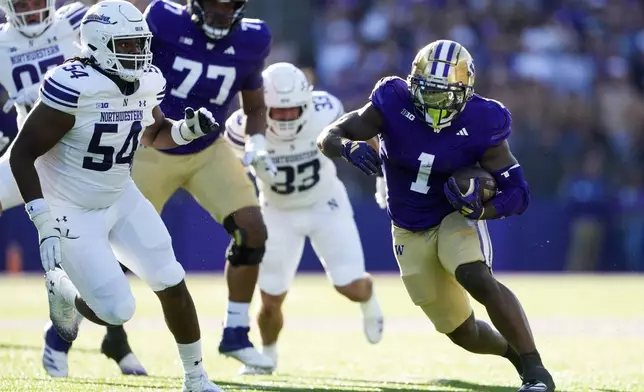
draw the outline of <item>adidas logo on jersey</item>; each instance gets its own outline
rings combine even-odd
[[[457,135],[463,136],[467,136],[469,135],[466,129],[467,128],[463,128],[457,132]]]
[[[231,46],[223,52],[224,54],[235,55],[235,51],[233,46]]]

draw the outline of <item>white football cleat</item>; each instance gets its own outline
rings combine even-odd
[[[246,366],[254,367],[259,368],[270,369],[274,368],[274,361],[267,356],[261,353],[254,347],[247,347],[242,349],[223,353],[220,353],[228,357],[236,359],[241,362]]]
[[[71,281],[64,271],[60,267],[47,272],[45,276],[48,295],[50,318],[57,333],[65,340],[72,343],[76,338],[78,334],[79,324],[82,319],[76,309],[74,302],[67,299],[71,296],[69,292],[77,292]]]
[[[380,342],[383,335],[384,319],[381,315],[380,317],[363,317],[363,330],[366,337],[370,344],[376,344]]]
[[[275,371],[275,367],[269,368],[263,368],[250,366],[246,365],[242,365],[238,373],[241,375],[271,375]]]
[[[67,353],[61,351],[57,351],[46,345],[45,346],[43,352],[42,359],[42,363],[44,368],[49,376],[59,378],[63,378],[68,376],[68,362]]]
[[[203,371],[199,376],[195,377],[185,376],[182,392],[224,392],[224,390],[219,387],[215,384],[209,381],[207,374]]]

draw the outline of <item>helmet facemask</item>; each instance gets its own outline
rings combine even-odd
[[[52,24],[55,11],[55,0],[7,0],[1,8],[5,11],[7,19],[16,29],[29,38],[33,38],[41,35]]]
[[[208,38],[215,40],[220,39],[228,35],[235,25],[240,22],[243,16],[247,0],[188,0],[188,9],[192,17],[192,21],[201,27]]]
[[[152,53],[150,49],[152,33],[143,33],[134,35],[120,35],[111,37],[104,34],[100,40],[105,42],[105,49],[101,51],[93,51],[92,56],[101,68],[106,72],[115,75],[128,82],[133,82],[141,78],[146,70],[150,67],[152,60]]]
[[[450,124],[455,115],[461,112],[473,93],[472,88],[461,83],[447,84],[441,80],[426,79],[418,75],[409,75],[408,82],[413,98],[415,106],[429,124],[433,127],[436,132]]]
[[[267,107],[267,120],[270,136],[283,141],[289,141],[294,140],[301,131],[308,121],[310,112],[311,103],[304,103],[300,106],[286,108],[272,107]]]

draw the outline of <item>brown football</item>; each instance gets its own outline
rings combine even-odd
[[[480,178],[480,188],[479,190],[481,199],[484,203],[496,195],[497,189],[496,182],[490,173],[478,166],[473,166],[458,170],[452,176],[455,180],[461,192],[464,193],[471,192],[470,185],[470,179],[476,178]]]

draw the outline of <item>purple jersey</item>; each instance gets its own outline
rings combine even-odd
[[[382,116],[383,124],[380,136],[380,150],[388,193],[388,213],[395,225],[410,231],[422,231],[438,225],[444,217],[454,211],[444,195],[444,184],[455,171],[476,164],[486,150],[508,138],[510,134],[511,114],[501,103],[475,95],[450,125],[436,133],[413,106],[412,96],[405,81],[396,77],[387,77],[378,82],[370,97],[373,106]]]
[[[145,12],[146,20],[153,35],[151,47],[153,54],[153,62],[163,73],[167,81],[165,98],[160,107],[167,117],[173,119],[183,119],[185,107],[199,108],[203,107],[211,111],[217,121],[222,125],[228,117],[230,103],[235,95],[242,90],[256,90],[262,87],[261,72],[270,49],[271,35],[263,21],[255,19],[244,19],[224,38],[214,41],[208,39],[201,28],[193,23],[186,7],[172,2],[155,0],[148,7]],[[189,154],[198,152],[210,146],[220,134],[203,136],[187,145],[164,151],[173,154]]]

